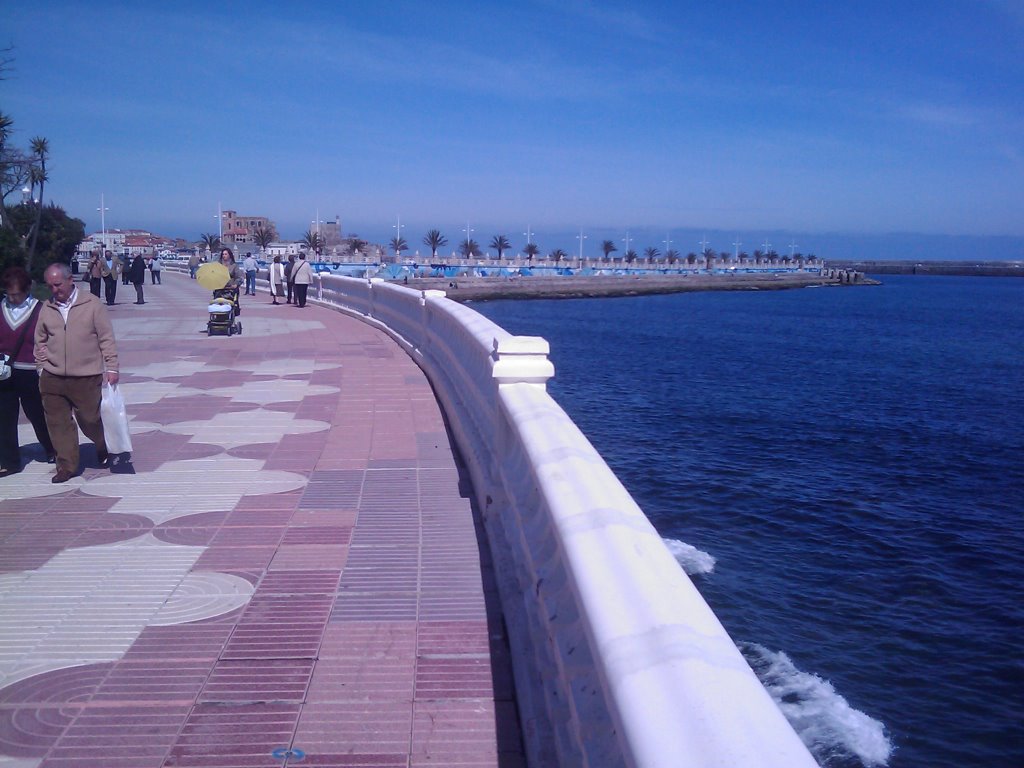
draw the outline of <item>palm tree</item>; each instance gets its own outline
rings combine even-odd
[[[634,249],[630,249],[626,251],[624,257],[626,262],[632,264],[637,258],[637,253]]]
[[[536,243],[529,242],[524,248],[524,252],[527,254],[528,262],[532,266],[532,261],[537,254],[538,254],[540,250]]]
[[[254,239],[264,253],[269,246],[274,240],[276,234],[272,228],[268,229],[260,226],[254,231]]]
[[[308,249],[318,255],[324,244],[323,239],[319,233],[308,230],[303,235],[302,242]]]
[[[501,261],[504,251],[509,249],[511,245],[508,239],[503,235],[495,235],[488,247],[495,249],[498,255],[497,257],[499,262]]]
[[[649,263],[657,260],[660,255],[660,251],[655,247],[647,247],[644,251],[645,257]]]
[[[390,246],[395,252],[396,259],[400,258],[402,251],[408,250],[408,246],[404,237],[393,237],[390,242]]]
[[[555,249],[548,255],[548,259],[555,261],[556,264],[560,262],[564,257],[565,259],[567,255],[565,251],[561,249]]]
[[[349,248],[353,256],[358,256],[360,252],[367,247],[368,243],[364,240],[355,235],[351,235],[349,243]]]
[[[436,259],[438,249],[448,244],[447,238],[437,229],[430,229],[423,239],[423,243],[431,249],[432,254],[432,258]]]
[[[35,163],[31,171],[31,183],[33,187],[38,183],[39,189],[39,195],[29,248],[26,260],[26,269],[31,271],[38,235],[44,201],[44,185],[47,180],[46,163],[49,152],[48,140],[43,137],[36,137],[31,140],[31,148]]]
[[[216,252],[221,248],[222,244],[219,236],[211,233],[203,233],[200,240],[211,253]]]
[[[679,260],[680,254],[678,250],[672,249],[666,250],[666,259],[669,264],[673,265]]]
[[[617,251],[617,247],[612,240],[603,240],[601,246],[602,251],[606,262],[610,260],[611,253]]]
[[[744,264],[749,261],[749,255],[744,251],[740,251],[738,255],[739,263]]]
[[[477,256],[480,254],[480,249],[478,244],[475,240],[467,238],[462,241],[459,246],[459,251],[465,259]]]
[[[730,261],[730,254],[724,251],[720,251],[718,256],[721,263],[726,264]]]
[[[706,267],[708,270],[712,269],[713,264],[715,257],[715,252],[710,248],[706,248],[702,253],[702,257],[704,258]]]
[[[756,249],[753,253],[754,260],[756,265],[761,265],[763,258],[763,253],[760,249]]]

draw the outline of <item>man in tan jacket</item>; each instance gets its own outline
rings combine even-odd
[[[35,332],[35,359],[41,371],[40,389],[47,426],[55,448],[57,470],[50,482],[62,484],[78,473],[79,460],[78,434],[72,412],[83,433],[94,443],[101,466],[106,464],[109,458],[100,417],[101,388],[104,377],[112,386],[118,382],[118,361],[113,329],[106,309],[97,297],[78,289],[68,265],[52,264],[45,271],[44,280],[53,295],[41,308]]]

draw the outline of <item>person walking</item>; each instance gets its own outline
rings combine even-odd
[[[243,269],[245,273],[246,285],[246,295],[256,295],[256,281],[258,269],[258,261],[252,256],[251,252],[247,252],[245,259],[243,261]]]
[[[198,250],[197,250],[190,255],[188,262],[189,271],[191,279],[196,279],[196,272],[201,262],[201,256]]]
[[[292,270],[291,277],[291,281],[294,286],[294,290],[295,306],[302,308],[306,306],[307,291],[312,278],[312,272],[310,263],[306,259],[306,254],[300,251],[299,260]]]
[[[114,256],[110,250],[105,252],[105,257],[101,262],[100,267],[104,285],[104,292],[106,304],[110,306],[115,304],[118,281],[121,275],[122,265],[121,259]]]
[[[123,254],[121,258],[122,262],[121,274],[122,278],[122,284],[126,286],[130,284],[130,273],[131,257],[127,254]]]
[[[102,252],[99,248],[92,250],[86,270],[90,286],[90,292],[97,297],[100,297],[101,286],[103,279],[101,266],[102,260]]]
[[[284,297],[285,274],[280,255],[275,255],[270,266],[268,278],[273,299],[272,304],[276,305],[280,304],[278,298]]]
[[[292,304],[293,300],[293,282],[291,278],[291,274],[295,266],[295,254],[289,254],[287,258],[287,262],[284,267],[285,281],[286,285],[287,297],[286,303]]]
[[[56,454],[56,472],[51,479],[52,484],[66,482],[78,473],[79,457],[78,428],[94,443],[100,465],[105,467],[109,458],[100,415],[101,388],[104,378],[112,386],[118,383],[118,358],[113,329],[107,311],[101,302],[90,294],[78,291],[68,265],[55,262],[44,271],[44,278],[52,297],[43,304],[36,324],[34,340],[36,365],[41,369],[39,386],[47,426]]]
[[[34,350],[35,329],[42,304],[31,295],[31,277],[21,266],[7,268],[0,276],[0,284],[5,294],[0,310],[2,314],[0,321],[0,351],[10,356],[10,376],[0,381],[0,478],[20,472],[22,467],[18,433],[19,410],[23,410],[32,425],[36,437],[46,454],[48,461],[53,462],[55,452],[47,427],[39,387],[39,378],[35,363]]]
[[[144,290],[146,267],[142,254],[136,254],[130,265],[127,275],[128,279],[134,286],[136,291],[137,297],[135,304],[140,305],[145,304],[144,297]]]
[[[156,285],[161,284],[161,275],[162,265],[161,260],[158,254],[155,254],[150,261],[151,284]]]

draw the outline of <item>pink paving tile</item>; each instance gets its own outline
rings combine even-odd
[[[79,707],[65,706],[26,706],[22,708],[0,708],[0,754],[16,758],[35,758],[42,757],[64,732],[79,711]]]
[[[82,703],[88,701],[111,670],[112,665],[108,663],[68,667],[36,675],[0,689],[0,706],[16,705],[20,706],[38,704],[48,705],[70,703]]]
[[[269,572],[259,583],[258,592],[260,596],[271,594],[293,595],[298,594],[316,594],[333,595],[336,590],[341,573],[341,569],[331,569],[311,570],[298,569],[294,570],[281,570]]]
[[[302,702],[305,698],[314,664],[312,659],[279,659],[275,658],[239,661],[221,660],[214,667],[197,701],[206,702],[220,702],[285,701]]]
[[[401,758],[399,765],[406,766],[412,728],[412,705],[406,701],[349,701],[345,702],[311,702],[304,707],[296,731],[294,745],[311,756],[321,755],[322,760],[329,754],[361,756],[367,761],[350,765],[389,765]],[[386,758],[386,762],[370,762],[371,758]]]
[[[269,567],[269,571],[283,570],[327,569],[340,569],[345,566],[348,555],[348,548],[340,545],[292,545],[279,547]]]
[[[154,658],[143,660],[134,658],[117,663],[93,694],[91,703],[130,703],[136,706],[142,702],[175,703],[190,705],[196,698],[209,676],[214,663],[212,658],[186,660]]]

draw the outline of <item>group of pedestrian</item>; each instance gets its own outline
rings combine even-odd
[[[128,263],[108,250],[102,252],[97,248],[92,253],[86,267],[85,278],[89,283],[91,293],[99,299],[102,286],[105,301],[108,306],[113,306],[116,301],[116,296],[119,279],[125,285],[132,284],[136,291],[136,305],[145,304],[144,295],[145,273],[149,270],[153,286],[161,283],[162,262],[157,254],[148,259],[137,253]]]
[[[65,483],[79,472],[78,428],[96,445],[96,455],[101,466],[111,466],[100,414],[101,391],[104,380],[111,386],[118,384],[118,358],[113,330],[106,308],[94,291],[79,290],[69,265],[54,263],[45,270],[44,279],[52,297],[43,303],[31,296],[31,276],[21,267],[9,267],[0,277],[4,294],[0,327],[0,351],[10,357],[10,375],[0,381],[0,478],[21,472],[22,464],[17,428],[20,408],[24,410],[49,461],[57,466],[51,483]]]
[[[289,254],[287,263],[282,262],[280,255],[275,256],[269,270],[268,280],[270,284],[272,299],[272,304],[280,304],[279,298],[286,297],[286,303],[302,308],[306,306],[308,288],[312,280],[312,269],[304,252],[300,252],[297,257]]]

